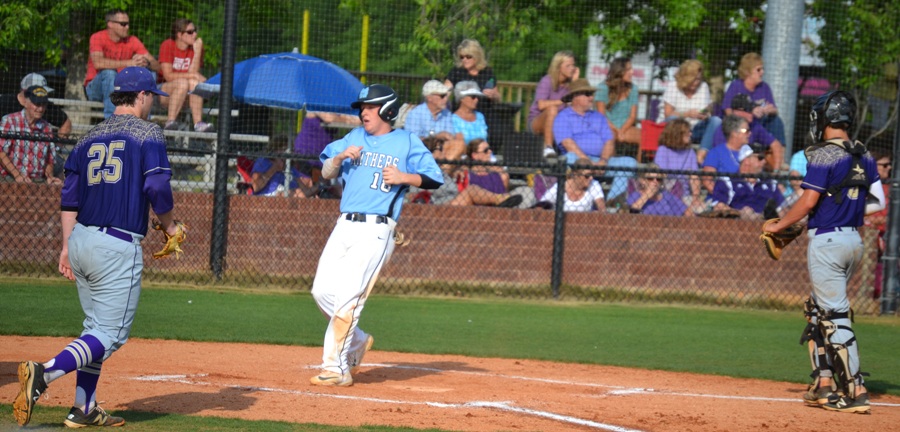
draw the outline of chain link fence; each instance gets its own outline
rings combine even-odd
[[[409,191],[399,229],[412,241],[397,250],[378,281],[378,291],[403,294],[630,301],[796,309],[809,292],[804,237],[777,263],[766,257],[758,237],[763,211],[716,206],[715,184],[770,184],[776,210],[786,211],[799,188],[791,156],[806,145],[808,109],[817,96],[835,87],[854,92],[859,102],[859,124],[852,134],[880,156],[891,158],[897,129],[898,2],[860,1],[850,6],[830,1],[808,1],[791,23],[801,36],[770,49],[765,40],[783,40],[765,24],[791,15],[768,17],[767,12],[791,2],[730,1],[676,8],[655,1],[602,5],[573,2],[468,1],[372,2],[240,1],[235,29],[227,25],[227,3],[202,1],[166,4],[139,0],[128,3],[128,35],[139,38],[157,62],[161,86],[173,64],[160,45],[203,40],[200,73],[208,84],[221,83],[229,33],[235,39],[235,96],[224,105],[215,86],[197,82],[181,107],[161,102],[150,118],[166,129],[178,217],[190,226],[185,258],[149,262],[150,253],[162,246],[152,230],[144,242],[147,281],[309,290],[320,253],[339,213],[340,185],[320,178],[319,150],[359,124],[350,108],[317,109],[330,100],[356,99],[331,87],[332,76],[316,75],[311,83],[294,82],[274,71],[261,74],[260,95],[239,94],[241,62],[268,54],[309,55],[329,62],[363,84],[382,83],[393,87],[405,104],[396,127],[405,127],[412,108],[430,103],[422,88],[431,78],[444,83],[471,53],[484,58],[494,81],[471,75],[486,96],[478,101],[488,129],[483,141],[458,143],[456,133],[423,139],[443,166],[448,187],[438,191]],[[15,4],[31,26],[0,29],[0,63],[9,71],[0,78],[5,100],[26,104],[19,80],[33,71],[46,76],[52,102],[68,115],[67,134],[47,138],[27,130],[0,130],[4,151],[24,145],[55,145],[54,175],[60,179],[65,158],[83,133],[104,119],[102,101],[89,101],[85,86],[91,34],[123,31],[121,14],[107,21],[113,2],[47,4],[27,1]],[[679,86],[677,73],[686,60],[699,60],[701,79],[711,94],[702,117],[725,118],[728,83],[744,80],[741,59],[757,51],[773,89],[791,89],[774,96],[783,127],[783,158],[747,171],[711,175],[701,167],[706,151],[698,135],[682,150],[663,129],[677,117],[700,119],[699,112],[667,112],[666,89]],[[544,136],[533,132],[532,106],[555,53],[568,50],[580,74],[594,89],[606,86],[614,58],[630,57],[634,97],[634,138],[622,127],[614,137],[616,163],[596,165],[594,160],[567,165],[565,155],[544,156]],[[59,251],[59,188],[36,176],[34,184],[22,184],[9,175],[0,184],[0,273],[53,278]],[[881,287],[878,227],[864,226],[866,258],[850,285],[858,313],[881,313],[894,290]],[[307,84],[325,93],[325,100],[299,100],[293,87]],[[680,165],[656,157],[662,148],[678,149]],[[796,68],[773,59],[774,52],[791,52]],[[192,95],[203,95],[200,116],[190,107]],[[448,110],[458,111],[461,100],[450,91]],[[836,31],[862,43],[835,43]],[[215,129],[202,131],[197,122],[213,124]],[[467,38],[480,42],[474,52]],[[287,102],[270,100],[288,94]],[[766,151],[755,147],[754,158]]]

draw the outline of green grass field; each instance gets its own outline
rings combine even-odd
[[[431,298],[407,298],[378,295],[376,290],[360,320],[364,328],[378,337],[378,350],[419,353],[531,359],[666,370],[805,383],[810,372],[806,348],[797,344],[805,323],[799,311],[785,312],[648,305],[594,304]],[[228,290],[145,287],[132,333],[132,337],[204,341],[320,346],[326,323],[309,294]],[[74,284],[48,280],[0,279],[0,335],[78,336],[82,318]],[[866,385],[871,392],[900,395],[900,371],[896,367],[900,352],[900,319],[893,317],[858,317],[854,327],[861,347],[862,369],[871,374]],[[266,430],[336,430],[329,426],[283,424],[272,422],[245,424],[235,420],[196,419],[129,412],[127,418],[150,417],[141,423],[148,430],[172,430],[171,421],[184,422],[176,429],[232,430],[248,428]],[[42,409],[50,426],[66,413]],[[8,403],[0,422],[0,429],[13,424]]]

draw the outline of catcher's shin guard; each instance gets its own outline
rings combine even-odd
[[[825,342],[823,334],[819,329],[818,324],[821,320],[823,312],[818,306],[813,298],[809,297],[804,304],[804,314],[808,322],[807,326],[804,329],[800,339],[800,345],[807,344],[809,353],[812,371],[811,377],[818,383],[820,377],[832,377],[833,373],[826,352]]]
[[[850,326],[836,324],[833,320],[844,319],[852,319],[852,313],[842,312],[844,313],[834,313],[819,322],[819,327],[825,341],[826,352],[842,391],[849,397],[855,397],[857,388],[864,383],[863,376],[867,375],[859,370],[859,364],[858,351],[854,350],[852,354],[850,349],[856,342],[855,334]],[[832,341],[838,329],[850,332],[851,337],[843,342],[836,342]],[[851,360],[851,356],[857,358]],[[855,359],[855,371],[853,365]]]

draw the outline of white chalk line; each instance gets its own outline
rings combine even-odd
[[[608,388],[613,389],[606,394],[621,396],[633,394],[679,396],[705,398],[743,400],[796,403],[803,400],[795,398],[779,398],[755,396],[740,396],[676,392],[646,388],[638,388],[577,381],[567,381],[563,380],[499,374],[473,371],[451,370],[413,366],[375,363],[365,363],[360,366],[369,367],[378,367],[417,370],[440,373],[451,373],[529,381],[553,384],[599,388]],[[900,407],[900,404],[871,402],[872,406]],[[309,369],[318,369],[319,365],[308,366]]]
[[[592,421],[575,417],[567,416],[545,411],[535,410],[513,406],[508,402],[475,401],[459,404],[428,401],[421,402],[404,400],[397,400],[347,395],[318,393],[309,391],[281,389],[268,387],[223,384],[194,380],[189,377],[200,377],[209,376],[205,374],[198,374],[196,375],[168,375],[142,376],[131,378],[138,381],[171,382],[192,385],[215,387],[220,387],[256,391],[338,399],[363,401],[377,403],[415,405],[422,405],[431,407],[456,409],[461,408],[486,408],[531,415],[577,425],[616,432],[643,432],[638,429],[634,429]]]

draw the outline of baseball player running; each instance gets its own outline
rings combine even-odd
[[[812,284],[812,294],[806,305],[806,313],[809,324],[803,338],[810,340],[810,356],[815,380],[803,400],[809,404],[821,406],[827,410],[858,413],[870,413],[870,405],[861,370],[857,341],[852,326],[852,313],[847,295],[847,284],[863,255],[863,244],[856,229],[863,224],[863,216],[884,209],[885,197],[875,162],[862,143],[849,141],[848,131],[856,125],[856,102],[851,94],[835,90],[819,97],[813,106],[810,115],[810,134],[816,144],[807,148],[808,170],[801,185],[805,191],[801,198],[779,222],[764,226],[764,231],[779,232],[809,215],[808,267]],[[840,386],[841,394],[836,393],[835,379]]]
[[[120,426],[126,422],[123,418],[111,416],[96,404],[96,392],[103,362],[127,341],[138,303],[143,265],[140,241],[148,230],[148,209],[151,205],[167,232],[174,235],[180,229],[172,219],[173,197],[169,182],[171,174],[161,127],[147,121],[155,94],[167,96],[157,89],[155,79],[148,69],[140,67],[127,67],[117,74],[111,99],[116,108],[112,116],[96,126],[80,140],[65,164],[65,181],[61,195],[61,216],[63,240],[58,269],[63,276],[76,282],[78,296],[85,316],[82,334],[46,363],[26,361],[19,365],[18,374],[21,387],[13,406],[13,415],[20,426],[29,424],[35,403],[51,382],[76,370],[75,402],[63,424],[69,427],[104,426]]]
[[[320,258],[312,290],[312,294],[319,308],[329,321],[324,340],[322,372],[311,378],[312,385],[331,386],[350,386],[366,352],[371,348],[375,339],[358,328],[358,321],[368,296],[383,265],[389,260],[394,248],[394,230],[402,208],[404,194],[410,185],[426,189],[436,189],[442,184],[443,178],[440,168],[419,138],[403,130],[393,130],[392,125],[399,112],[400,103],[396,94],[389,86],[375,84],[362,89],[352,107],[358,110],[363,125],[352,130],[343,138],[328,145],[319,156],[323,163],[322,175],[330,180],[340,175],[343,188],[339,216]]]

